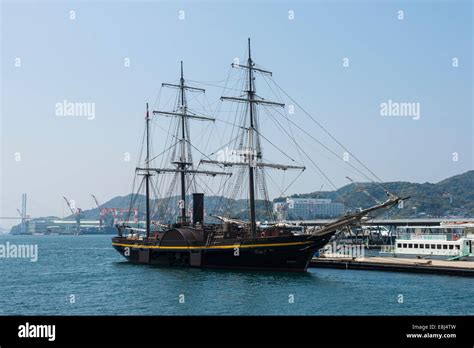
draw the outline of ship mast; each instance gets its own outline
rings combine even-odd
[[[183,68],[183,63],[181,60],[180,73],[180,84],[175,84],[163,83],[161,87],[176,88],[179,90],[179,112],[169,111],[153,111],[154,115],[158,114],[163,116],[180,118],[179,126],[181,133],[179,141],[180,151],[179,160],[171,162],[177,168],[151,168],[149,165],[149,147],[148,138],[149,134],[148,121],[148,106],[147,109],[147,160],[145,168],[136,168],[137,171],[144,171],[147,179],[146,184],[147,196],[149,189],[149,182],[148,177],[150,176],[149,171],[160,173],[180,173],[180,200],[179,205],[180,211],[178,224],[184,225],[188,224],[186,213],[186,174],[201,174],[214,176],[217,175],[230,175],[229,173],[209,171],[199,170],[192,169],[193,163],[187,161],[187,157],[191,158],[186,150],[187,144],[190,144],[189,134],[187,134],[187,123],[188,119],[194,119],[204,121],[210,121],[214,123],[215,119],[210,117],[199,115],[192,113],[188,110],[186,98],[186,91],[200,92],[205,93],[204,89],[188,86],[185,83]],[[149,225],[149,218],[147,218],[147,225]],[[147,211],[150,209],[147,205]]]
[[[149,132],[149,123],[150,119],[149,114],[148,103],[146,103],[146,170],[145,176],[146,196],[146,237],[148,238],[150,234],[150,194],[149,190],[150,182],[150,178],[149,165],[150,155]]]
[[[248,130],[249,134],[248,139],[249,163],[250,161],[249,170],[249,193],[250,215],[250,229],[252,237],[256,235],[255,196],[254,173],[253,161],[257,159],[253,158],[255,152],[254,147],[253,141],[254,135],[254,97],[253,74],[253,62],[251,58],[251,53],[250,38],[248,38],[248,89],[247,94],[249,102],[249,121],[250,125]]]
[[[183,63],[181,60],[180,92],[181,106],[181,123],[182,133],[180,141],[181,153],[179,164],[178,164],[181,170],[180,177],[181,175],[181,201],[180,203],[181,207],[181,211],[180,222],[185,225],[186,221],[186,194],[185,173],[186,165],[189,165],[186,162],[185,152],[186,140],[185,124],[187,107],[186,103],[185,94],[185,89],[183,73]]]
[[[261,98],[256,95],[256,91],[254,83],[254,72],[272,76],[272,72],[255,67],[255,64],[251,56],[251,51],[250,38],[248,38],[248,54],[247,65],[242,65],[234,63],[232,65],[233,68],[242,68],[248,70],[248,81],[246,94],[246,98],[238,97],[230,97],[222,96],[221,100],[238,102],[242,102],[248,105],[248,113],[249,127],[246,129],[248,137],[247,146],[243,163],[239,162],[208,160],[203,159],[200,163],[217,164],[222,164],[225,166],[239,166],[243,165],[248,166],[249,182],[249,200],[250,222],[250,237],[256,237],[255,188],[255,169],[265,167],[283,170],[292,169],[306,170],[303,166],[286,165],[269,163],[265,163],[261,161],[262,155],[259,148],[257,153],[259,132],[257,128],[256,115],[256,106],[262,104],[272,106],[284,107],[286,104],[271,101]]]
[[[179,221],[180,224],[187,224],[186,207],[186,176],[188,167],[193,165],[187,161],[186,150],[186,146],[189,141],[186,134],[187,124],[187,119],[193,116],[188,113],[186,97],[186,89],[190,90],[202,92],[206,91],[203,89],[187,86],[185,84],[183,68],[183,60],[180,63],[180,81],[179,85],[167,84],[165,83],[161,85],[164,87],[179,88],[180,112],[173,115],[180,118],[181,138],[179,139],[180,145],[180,156],[178,161],[173,162],[173,164],[177,165],[180,176],[180,199],[179,206],[180,210]],[[170,113],[161,111],[153,111],[154,114],[159,114],[167,116],[174,116]],[[212,118],[202,117],[201,120],[216,121]]]
[[[247,133],[247,147],[244,152],[243,161],[223,161],[206,159],[202,159],[201,163],[224,165],[224,167],[233,166],[235,167],[242,166],[248,167],[249,189],[250,229],[250,237],[257,237],[256,224],[255,201],[255,179],[259,179],[255,175],[255,170],[267,168],[283,170],[285,171],[289,169],[306,170],[304,166],[269,163],[263,161],[262,152],[260,148],[260,130],[258,129],[257,114],[257,106],[263,105],[265,106],[284,107],[286,104],[271,101],[264,99],[256,94],[255,81],[254,73],[272,76],[272,72],[256,67],[251,55],[250,37],[248,40],[248,54],[247,65],[233,63],[232,68],[238,68],[247,69],[247,76],[248,80],[246,93],[246,98],[242,97],[234,97],[222,96],[220,100],[244,103],[248,105],[248,128],[243,128]],[[331,223],[324,226],[322,234],[331,232],[343,226],[352,224],[358,221],[364,216],[373,211],[383,208],[388,208],[407,198],[400,198],[391,194],[387,201],[354,214],[346,216]],[[231,222],[241,224],[240,220],[232,219],[216,216],[219,219],[225,222]]]

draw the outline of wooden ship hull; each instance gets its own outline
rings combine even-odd
[[[315,252],[327,244],[333,233],[322,236],[303,235],[234,239],[229,239],[209,245],[204,244],[196,239],[205,234],[203,230],[197,230],[193,228],[177,228],[166,231],[160,240],[135,240],[122,237],[113,237],[112,246],[132,263],[168,266],[208,268],[242,269],[257,270],[300,271],[305,271]]]

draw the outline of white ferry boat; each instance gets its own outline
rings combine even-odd
[[[394,245],[390,245],[382,246],[380,254],[384,256],[399,257],[407,257],[426,258],[456,260],[474,260],[474,223],[467,223],[463,222],[457,223],[442,223],[438,226],[410,226],[398,227],[405,232],[401,234],[395,240]],[[423,233],[423,231],[428,231],[431,233]],[[436,231],[436,233],[431,232]]]

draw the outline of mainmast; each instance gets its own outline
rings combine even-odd
[[[202,163],[217,164],[222,164],[225,166],[240,166],[244,165],[248,167],[249,179],[249,199],[250,221],[250,233],[251,237],[257,236],[256,229],[255,194],[255,169],[259,168],[263,169],[265,167],[283,170],[292,169],[298,169],[305,170],[304,166],[285,165],[269,163],[265,163],[261,160],[262,156],[259,146],[259,132],[256,120],[257,111],[256,106],[261,104],[272,106],[284,107],[286,104],[270,101],[257,96],[254,81],[254,72],[272,76],[272,72],[255,67],[255,64],[252,59],[251,54],[250,37],[248,40],[248,54],[247,65],[232,64],[232,68],[242,68],[248,70],[248,81],[246,94],[246,98],[238,97],[230,97],[222,96],[220,100],[248,103],[248,113],[249,125],[246,129],[248,137],[247,146],[244,157],[244,161],[231,162],[227,161],[201,160]]]
[[[248,59],[247,63],[248,69],[248,89],[247,94],[249,102],[249,121],[250,125],[248,131],[248,153],[250,165],[249,166],[249,193],[250,215],[250,227],[251,235],[253,238],[256,234],[256,225],[255,202],[254,168],[252,163],[257,159],[253,157],[255,153],[253,141],[254,137],[254,97],[253,74],[253,62],[251,58],[251,53],[250,38],[248,38]]]

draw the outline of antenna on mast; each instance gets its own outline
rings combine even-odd
[[[250,60],[251,58],[251,40],[249,36],[248,41],[248,56]]]

